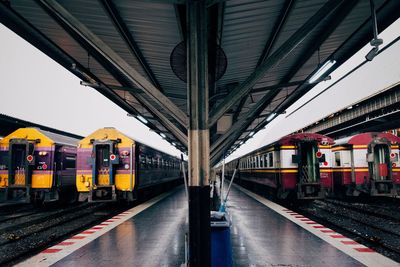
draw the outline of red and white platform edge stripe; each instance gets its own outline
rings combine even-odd
[[[235,184],[235,187],[269,208],[320,238],[353,258],[366,266],[377,267],[375,266],[384,267],[389,267],[400,266],[400,263],[394,261],[355,241],[332,230],[293,211],[287,209],[279,205],[253,193],[246,189]]]
[[[38,267],[45,266],[49,266],[57,262],[87,244],[121,224],[141,212],[180,189],[180,186],[179,188],[163,194],[133,208],[119,214],[103,222],[65,240],[51,247],[44,250],[38,254],[16,265],[17,266]]]

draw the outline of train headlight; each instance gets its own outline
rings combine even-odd
[[[129,169],[130,167],[130,165],[129,164],[125,164],[124,167],[125,169]]]
[[[87,181],[83,184],[87,187],[90,187],[90,185],[89,181]]]
[[[45,151],[41,151],[38,153],[40,156],[44,156],[48,154],[49,153]]]

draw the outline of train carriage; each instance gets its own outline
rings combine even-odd
[[[356,196],[363,194],[373,196],[393,196],[399,194],[400,182],[400,173],[399,148],[400,138],[388,133],[369,132],[360,134],[337,140],[332,149],[333,165],[334,188],[335,194],[352,196]]]
[[[147,188],[158,185],[176,181],[180,178],[180,160],[177,158],[138,142],[120,132],[114,128],[108,127],[96,131],[85,138],[79,143],[78,148],[76,184],[80,201],[99,202],[123,200],[131,201],[136,200],[138,191]]]
[[[52,201],[61,200],[73,200],[76,195],[75,182],[75,168],[77,139],[35,128],[20,128],[2,139],[0,142],[0,194],[2,201],[9,202],[21,202],[39,204]]]
[[[240,160],[239,167],[239,180],[264,185],[271,189],[278,198],[283,199],[289,198],[306,199],[316,199],[325,197],[325,192],[331,189],[332,181],[332,173],[330,161],[330,149],[334,139],[318,134],[306,133],[287,135],[274,143],[267,145],[228,164],[226,175],[231,176],[238,160]]]

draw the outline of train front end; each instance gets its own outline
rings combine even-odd
[[[300,134],[295,134],[285,137],[280,140],[282,159],[280,172],[282,189],[283,192],[288,192],[295,190],[297,199],[321,199],[325,197],[327,191],[331,190],[332,180],[332,173],[330,161],[331,145],[335,142],[330,138],[322,135],[309,133],[302,133]]]
[[[376,196],[394,196],[399,194],[400,186],[400,169],[399,148],[400,138],[391,134],[385,133],[369,132],[352,136],[338,140],[333,149],[334,161],[334,190],[337,195],[357,196],[361,195]]]
[[[119,199],[123,199],[131,201],[137,197],[134,195],[135,177],[135,142],[131,139],[120,132],[113,128],[100,129],[83,139],[78,145],[77,168],[76,184],[79,195],[79,201],[102,202],[115,201]]]
[[[5,202],[14,202],[25,203],[49,201],[57,197],[52,189],[53,185],[53,166],[55,146],[53,141],[41,133],[38,129],[32,128],[20,128],[4,138],[0,144],[0,187],[2,200]]]

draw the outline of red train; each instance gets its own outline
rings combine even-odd
[[[335,141],[335,144],[332,149],[333,173],[333,191],[337,195],[357,196],[361,194],[373,196],[393,196],[399,194],[400,184],[400,171],[399,150],[400,138],[388,133],[369,132],[355,135]]]
[[[333,139],[323,135],[311,133],[299,133],[286,136],[275,142],[265,146],[228,163],[225,172],[227,178],[231,177],[238,160],[240,161],[239,166],[239,173],[237,180],[241,182],[263,185],[273,192],[276,197],[280,199],[294,198],[301,199],[320,199],[325,197],[327,189],[329,191],[332,184],[332,171],[330,161],[330,156],[331,146],[334,142]]]

